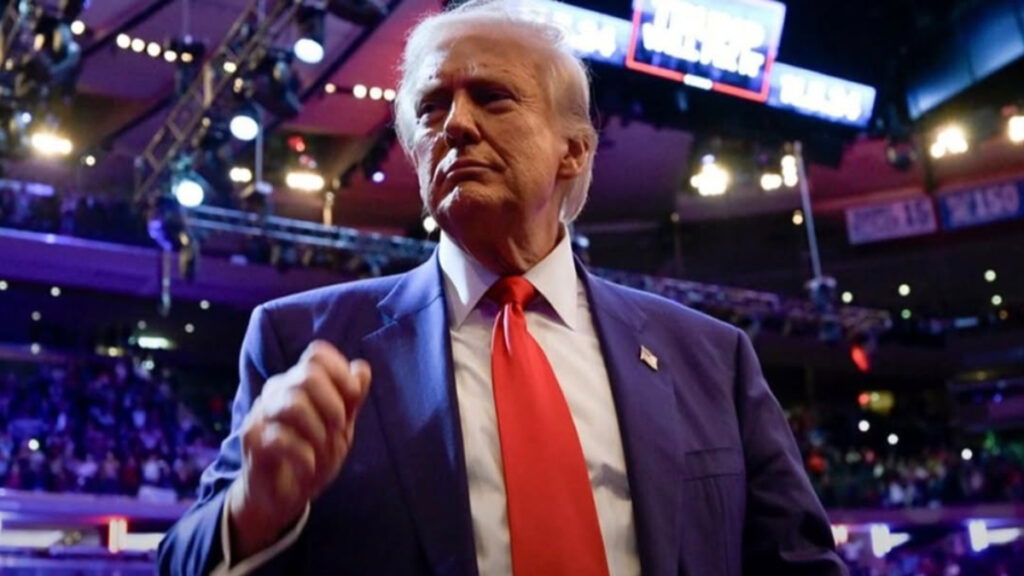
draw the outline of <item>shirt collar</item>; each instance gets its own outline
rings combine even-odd
[[[498,275],[488,269],[463,250],[442,231],[438,251],[439,262],[444,278],[450,325],[454,328],[459,328],[491,286],[499,279]],[[549,254],[523,275],[530,282],[563,322],[572,330],[576,330],[578,280],[573,259],[568,230],[563,228],[562,239]]]

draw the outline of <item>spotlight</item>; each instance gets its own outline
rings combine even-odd
[[[23,66],[29,79],[44,87],[42,91],[46,93],[49,86],[59,86],[64,92],[69,93],[77,76],[81,61],[81,50],[68,23],[50,15],[43,15],[38,21],[34,29],[33,54],[29,55]]]
[[[333,83],[328,82],[324,87],[324,91],[328,94],[333,94],[337,92],[337,86]]]
[[[423,218],[422,225],[427,234],[431,234],[438,229],[438,225],[436,221],[433,217],[428,215]]]
[[[854,296],[852,292],[846,291],[842,293],[841,297],[842,303],[849,304],[853,302]]]
[[[335,16],[363,27],[371,26],[380,22],[388,13],[387,7],[378,0],[328,0],[326,8]]]
[[[162,48],[160,44],[156,42],[150,42],[147,46],[146,50],[148,55],[154,58],[156,58],[160,56],[162,52]]]
[[[193,159],[185,158],[178,161],[174,167],[171,178],[171,193],[181,206],[188,208],[193,208],[202,204],[210,187],[209,183],[198,174],[193,168]]]
[[[175,63],[178,59],[178,53],[172,50],[166,50],[163,55],[164,60],[169,63]]]
[[[253,178],[253,173],[249,168],[238,166],[231,168],[229,176],[232,182],[243,184],[247,184],[251,182]]]
[[[36,151],[45,156],[67,156],[73,151],[73,144],[69,139],[54,132],[46,130],[34,133],[31,137],[31,145]]]
[[[252,98],[263,107],[279,117],[286,118],[294,118],[301,110],[302,104],[298,94],[301,83],[291,68],[293,53],[276,49],[270,51],[257,68],[256,73],[249,88],[252,92]]]
[[[799,182],[799,178],[795,156],[788,154],[781,159],[781,163],[783,178],[783,182],[786,186],[791,188],[796,186]]]
[[[870,429],[870,422],[866,420],[860,420],[858,424],[858,428],[860,432],[867,433]]]
[[[308,64],[318,64],[324,59],[324,36],[325,14],[322,8],[306,5],[300,9],[297,19],[299,30],[299,37],[293,47],[294,54],[301,61]]]
[[[193,208],[202,204],[205,197],[205,191],[203,186],[194,175],[181,175],[173,185],[172,191],[175,197],[181,205],[187,208]]]
[[[943,128],[939,131],[934,142],[930,145],[929,152],[933,158],[938,159],[948,155],[956,155],[965,153],[969,150],[969,146],[966,134],[961,127],[955,125],[951,125]]]
[[[130,36],[124,33],[120,33],[116,38],[116,44],[119,48],[124,49],[129,49],[132,43],[132,40]]]
[[[696,188],[700,196],[719,196],[725,194],[730,182],[730,176],[728,172],[716,164],[715,157],[709,154],[704,156],[701,161],[701,167],[698,173],[691,177],[690,183],[692,187]]]
[[[765,191],[773,191],[779,189],[783,184],[783,178],[780,174],[767,172],[762,175],[760,181],[761,188]]]
[[[134,52],[139,53],[145,52],[146,47],[146,42],[140,38],[136,38],[131,41],[131,48]]]
[[[231,119],[229,126],[232,135],[236,138],[243,141],[251,141],[255,139],[259,133],[260,127],[257,111],[251,106],[244,106]]]
[[[995,270],[991,269],[985,271],[984,276],[985,281],[989,283],[995,282],[997,278],[997,274]]]
[[[1008,136],[1011,142],[1018,144],[1024,142],[1024,115],[1018,114],[1010,117],[1008,120]]]
[[[324,189],[325,183],[323,176],[315,172],[302,170],[304,171],[292,171],[287,173],[285,181],[287,186],[291,189],[306,192],[318,192]]]
[[[79,36],[85,33],[87,28],[84,22],[80,20],[75,20],[70,24],[70,29],[74,35]]]
[[[386,101],[391,102],[395,100],[396,96],[396,91],[392,89],[385,89],[383,92],[383,96]]]
[[[894,433],[890,433],[887,437],[887,443],[892,446],[898,445],[899,439],[898,435]]]
[[[972,450],[968,448],[964,448],[961,452],[961,456],[963,460],[968,461],[969,461],[973,458],[973,454]]]
[[[996,294],[991,297],[991,303],[993,306],[997,306],[997,307],[1003,304],[1003,298],[1000,294]]]
[[[373,182],[379,184],[384,182],[386,178],[386,174],[380,170],[378,170],[373,173],[371,178]]]
[[[368,91],[367,86],[360,84],[356,84],[352,90],[353,96],[358,99],[363,99],[367,97]]]
[[[909,284],[903,284],[899,285],[898,290],[898,294],[903,297],[909,296],[911,292],[911,288]]]
[[[376,86],[369,89],[369,95],[370,99],[375,100],[380,100],[383,96],[383,90]]]
[[[797,209],[793,212],[791,220],[794,226],[799,226],[803,225],[804,221],[804,216],[802,210]]]

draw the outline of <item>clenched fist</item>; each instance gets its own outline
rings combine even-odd
[[[307,503],[314,499],[338,474],[352,446],[355,422],[369,388],[371,377],[370,367],[365,361],[357,360],[350,362],[330,343],[317,340],[309,345],[294,367],[268,379],[241,427],[243,462],[242,472],[230,488],[228,502],[233,564],[273,544],[301,515]]]

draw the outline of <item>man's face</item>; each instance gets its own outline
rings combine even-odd
[[[413,119],[412,153],[424,202],[444,230],[464,245],[482,241],[501,241],[504,236],[558,230],[563,187],[555,185],[580,173],[575,163],[565,159],[571,154],[569,140],[561,132],[561,123],[554,111],[537,56],[519,41],[496,34],[462,33],[455,31],[433,43],[412,79],[411,104]]]

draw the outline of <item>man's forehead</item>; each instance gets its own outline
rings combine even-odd
[[[419,88],[472,80],[499,81],[531,76],[535,71],[535,58],[530,48],[519,39],[503,37],[489,37],[478,34],[448,34],[430,44],[425,50],[416,75],[416,83]]]

